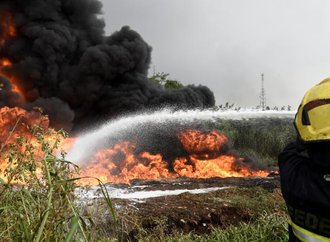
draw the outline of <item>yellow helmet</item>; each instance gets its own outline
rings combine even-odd
[[[298,109],[295,119],[295,126],[299,136],[302,141],[307,142],[330,141],[330,78],[324,80],[309,90],[305,95]]]

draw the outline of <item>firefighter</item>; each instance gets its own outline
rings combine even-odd
[[[281,190],[286,203],[289,215],[289,241],[311,241],[315,242],[326,241],[330,241],[330,78],[323,81],[309,90],[305,95],[298,109],[294,123],[297,133],[297,141],[286,146],[279,156],[279,164],[281,183]]]

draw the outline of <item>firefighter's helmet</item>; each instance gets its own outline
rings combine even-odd
[[[295,126],[298,133],[299,137],[303,142],[308,143],[322,141],[330,141],[330,78],[324,80],[309,90],[305,95],[298,109],[295,119]]]

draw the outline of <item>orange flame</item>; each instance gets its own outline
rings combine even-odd
[[[113,148],[105,149],[98,152],[93,156],[87,166],[83,167],[82,175],[85,176],[97,177],[103,182],[122,182],[129,183],[129,180],[138,178],[143,179],[174,178],[178,176],[169,172],[167,168],[167,163],[163,160],[161,155],[152,155],[148,152],[144,152],[138,155],[134,155],[134,150],[136,146],[128,141],[124,141],[115,145]]]
[[[0,17],[1,19],[0,23],[2,32],[1,31],[0,42],[0,46],[4,46],[9,39],[15,37],[17,34],[13,19],[9,14],[5,13],[1,13],[2,16]],[[18,84],[18,80],[11,74],[8,74],[6,71],[7,68],[12,66],[12,62],[7,58],[4,58],[0,59],[0,74],[10,81],[12,89],[12,91],[18,94],[24,99],[24,95],[22,91],[20,89]],[[0,83],[0,88],[4,85]]]
[[[12,108],[4,107],[0,109],[0,143],[1,145],[0,176],[3,180],[8,180],[4,175],[3,171],[7,168],[8,161],[4,159],[3,155],[7,150],[10,144],[14,143],[16,138],[19,136],[23,136],[27,138],[31,137],[31,134],[28,129],[34,125],[38,125],[46,130],[49,125],[49,121],[47,116],[43,116],[38,112],[33,111],[29,112],[20,108]],[[30,141],[33,146],[38,142],[32,139]],[[48,138],[51,139],[51,137]]]
[[[203,133],[198,130],[187,130],[177,135],[185,149],[188,153],[194,156],[208,158],[213,155],[218,155],[221,149],[227,144],[229,140],[225,135],[218,132],[214,130],[208,133]]]
[[[193,178],[230,177],[263,176],[267,176],[270,172],[260,170],[254,171],[244,164],[243,159],[230,154],[223,154],[222,149],[228,142],[228,138],[223,134],[216,131],[212,131],[208,133],[203,133],[197,130],[187,130],[177,135],[189,156],[176,158],[171,164],[163,158],[161,154],[151,154],[148,152],[142,152],[135,155],[136,145],[129,141],[125,141],[118,143],[112,147],[101,150],[95,153],[88,163],[83,167],[81,176],[97,177],[103,182],[121,182],[128,183],[133,179],[146,179],[150,180],[154,179],[186,177]],[[18,136],[30,136],[28,128],[36,124],[40,125],[46,130],[50,124],[47,116],[44,116],[37,112],[28,112],[19,108],[11,108],[5,107],[0,109],[0,142],[2,147],[8,146]],[[75,138],[70,138],[64,142],[61,149],[69,150],[74,142]],[[8,161],[2,160],[0,163],[1,172],[6,169]],[[79,185],[91,184],[95,184],[92,180],[80,180]],[[4,174],[0,172],[0,178],[6,180]],[[16,125],[18,120],[27,125]],[[46,139],[52,142],[54,137],[50,136]],[[36,145],[36,141],[32,139],[31,144]],[[41,152],[35,155],[42,156]]]
[[[6,154],[9,154],[11,145],[13,144],[17,144],[17,137],[23,137],[28,140],[26,144],[19,146],[20,154],[24,156],[30,154],[29,148],[33,146],[33,155],[34,159],[39,160],[43,159],[45,154],[42,148],[42,144],[38,141],[31,128],[36,125],[44,130],[43,137],[51,148],[57,141],[57,137],[56,133],[49,129],[49,120],[47,116],[41,114],[40,110],[35,110],[29,112],[20,108],[12,108],[4,107],[0,109],[0,178],[6,182],[15,183],[21,183],[14,179],[6,176],[4,171],[8,168],[14,168],[19,166],[16,161],[10,163]],[[61,141],[60,148],[54,150],[54,155],[59,155],[62,151],[66,151],[70,149],[74,139],[72,138]],[[42,173],[41,167],[38,167],[38,162],[36,162],[36,173],[38,177],[41,177]]]
[[[103,182],[119,182],[128,183],[133,179],[150,179],[173,178],[183,177],[196,178],[227,177],[266,176],[270,173],[262,170],[254,171],[244,164],[243,159],[233,156],[235,155],[221,154],[222,147],[228,143],[228,138],[223,134],[216,131],[212,131],[208,133],[203,133],[197,130],[187,130],[177,135],[186,150],[189,153],[189,157],[179,157],[175,159],[172,165],[163,159],[162,154],[151,154],[147,152],[143,152],[139,154],[134,153],[136,145],[128,141],[121,142],[110,148],[97,152],[83,168],[82,173],[83,176],[90,176],[99,178]],[[91,180],[86,182],[82,181],[81,184],[92,184]]]
[[[6,68],[10,67],[12,66],[12,62],[8,59],[7,58],[4,58],[0,59],[0,75],[4,76],[4,77],[10,81],[12,89],[12,91],[17,93],[18,94],[23,98],[24,98],[23,92],[20,89],[18,85],[18,82],[14,76],[8,74],[4,74],[6,73]],[[1,82],[0,84],[1,86]]]
[[[10,38],[15,37],[17,34],[13,19],[8,13],[6,13],[0,12],[1,16],[2,14],[0,23],[2,32],[1,31],[0,42],[1,46],[5,45],[6,41]]]
[[[30,144],[35,147],[40,146],[35,138],[32,137],[31,133],[28,129],[34,125],[40,126],[46,131],[49,127],[49,120],[47,116],[42,115],[40,111],[33,111],[29,112],[23,109],[17,107],[15,108],[4,107],[0,109],[0,148],[1,152],[0,169],[0,178],[6,181],[7,179],[3,172],[8,166],[8,160],[4,159],[4,154],[8,149],[9,146],[13,143],[18,136],[22,136],[29,139]],[[19,85],[19,82],[13,73],[9,72],[9,68],[13,66],[12,62],[9,58],[3,57],[0,60],[0,75],[9,81],[11,86],[11,91],[19,95],[20,99],[20,102],[24,103],[25,101],[24,95]],[[17,33],[12,16],[9,14],[2,11],[0,14],[0,27],[1,31],[0,36],[0,48],[6,44],[9,40],[17,35]],[[56,138],[49,134],[45,137],[51,144]],[[0,80],[0,91],[4,88],[5,84]],[[35,155],[40,157],[43,155],[40,147],[39,151]],[[22,149],[26,149],[23,146]]]

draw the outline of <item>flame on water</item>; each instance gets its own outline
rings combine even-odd
[[[136,145],[128,141],[119,142],[111,148],[104,149],[96,153],[82,169],[82,176],[98,177],[102,182],[119,182],[128,183],[133,179],[155,179],[184,177],[195,178],[230,177],[267,176],[269,172],[260,170],[254,171],[244,164],[243,159],[230,154],[223,154],[222,149],[228,144],[228,138],[223,134],[216,131],[212,131],[208,133],[203,133],[197,130],[187,130],[177,135],[186,151],[188,152],[189,156],[176,158],[171,164],[163,159],[162,154],[151,154],[147,152],[143,152],[135,154]],[[91,181],[86,181],[86,184],[91,184]],[[80,183],[84,184],[84,180]]]

